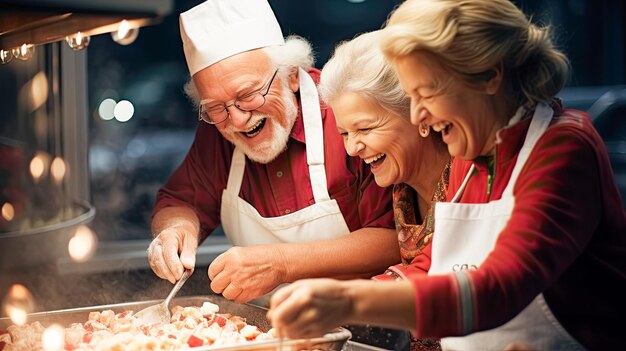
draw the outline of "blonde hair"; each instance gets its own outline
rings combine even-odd
[[[551,26],[540,27],[531,23],[524,13],[508,0],[407,0],[392,13],[383,31],[381,42],[381,50],[389,60],[408,55],[417,50],[423,50],[433,53],[445,67],[471,85],[483,82],[492,76],[495,68],[499,66],[503,67],[505,92],[514,102],[521,103],[527,100],[534,102],[547,101],[554,97],[565,84],[569,74],[569,62],[565,55],[554,47],[551,37]]]
[[[408,118],[410,114],[410,98],[405,95],[392,66],[387,63],[382,53],[378,48],[378,42],[380,38],[380,30],[359,35],[350,41],[339,44],[335,49],[333,55],[327,62],[323,68],[318,89],[322,100],[328,103],[345,93],[356,93],[379,105],[387,111],[393,114]]]
[[[291,35],[285,39],[285,44],[278,46],[269,46],[261,49],[267,54],[270,60],[275,66],[279,67],[279,76],[284,82],[290,72],[289,67],[300,67],[307,71],[313,67],[314,61],[314,56],[312,46],[307,40],[299,36]],[[200,96],[191,77],[184,85],[184,91],[191,103],[197,108],[201,100]]]

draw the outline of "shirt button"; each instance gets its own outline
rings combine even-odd
[[[281,177],[283,176],[283,172],[282,171],[278,171],[277,173],[276,171],[276,176],[280,178]]]
[[[284,212],[285,214],[289,214],[291,212],[290,209],[286,209]]]

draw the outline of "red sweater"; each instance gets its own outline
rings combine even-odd
[[[604,144],[587,115],[578,111],[560,110],[534,148],[514,187],[515,205],[510,220],[498,238],[495,247],[477,271],[467,271],[473,294],[473,332],[500,326],[521,312],[539,293],[543,293],[550,308],[559,321],[572,336],[589,349],[615,349],[626,344],[625,318],[626,314],[626,216]],[[464,328],[461,317],[461,300],[454,275],[430,276],[423,274],[430,266],[430,251],[414,259],[410,278],[416,289],[417,335],[421,337],[440,337],[461,335]],[[497,147],[491,201],[500,198],[508,182],[530,124],[530,118],[500,131],[501,142]],[[464,203],[488,203],[487,190],[488,168],[484,161],[474,160],[478,171],[472,176],[460,201]],[[472,163],[456,157],[451,169],[448,200],[456,193]]]

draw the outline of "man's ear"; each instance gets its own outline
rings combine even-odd
[[[502,85],[503,78],[504,72],[503,65],[504,64],[500,63],[489,71],[489,76],[485,84],[485,90],[487,94],[491,95],[495,95],[498,91]]]
[[[290,67],[289,70],[288,81],[289,87],[294,93],[298,91],[299,89],[299,72],[298,67]]]

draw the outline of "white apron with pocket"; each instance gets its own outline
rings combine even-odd
[[[471,321],[471,293],[469,283],[462,270],[478,268],[494,248],[497,239],[510,217],[514,206],[513,187],[519,174],[537,141],[548,127],[554,112],[546,103],[538,103],[529,130],[510,179],[504,191],[501,199],[482,204],[466,204],[456,203],[474,169],[473,164],[465,180],[452,201],[448,203],[436,203],[435,208],[435,230],[432,247],[432,264],[428,275],[445,274],[456,271],[462,300],[467,301],[463,306],[464,322],[468,330],[472,330]],[[584,349],[560,324],[550,310],[545,301],[543,295],[539,294],[531,303],[514,318],[500,327],[459,337],[442,338],[441,342],[443,350],[502,350],[511,343],[520,343],[529,345],[538,350],[564,350],[571,351]]]
[[[300,68],[299,72],[300,92],[306,144],[307,161],[315,203],[307,207],[284,216],[263,218],[254,207],[238,196],[240,191],[245,167],[245,155],[236,147],[234,151],[226,189],[222,192],[221,219],[222,226],[226,235],[235,246],[248,246],[258,244],[288,242],[304,242],[334,238],[348,233],[349,229],[341,212],[336,200],[330,198],[327,188],[326,173],[324,165],[324,141],[322,120],[316,86],[307,72]]]

